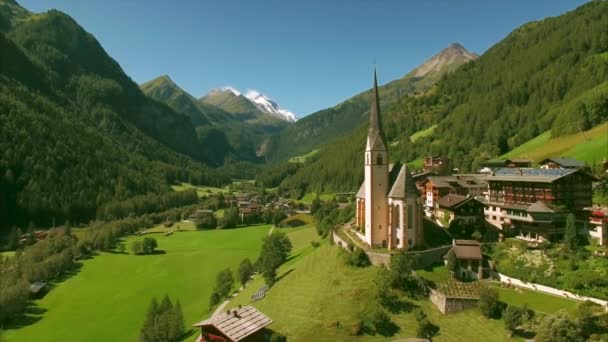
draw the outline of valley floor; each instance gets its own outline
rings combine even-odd
[[[218,272],[228,266],[235,272],[238,265],[244,258],[257,259],[263,237],[267,235],[271,226],[261,225],[252,227],[224,230],[182,232],[167,236],[161,234],[145,235],[156,237],[161,254],[136,256],[130,254],[104,253],[85,261],[77,274],[58,284],[43,298],[36,301],[27,318],[30,324],[20,328],[7,330],[6,341],[136,341],[150,301],[154,296],[159,300],[166,294],[181,302],[186,324],[189,325],[209,315],[209,299]],[[125,240],[128,249],[131,242],[142,237],[130,237]],[[190,336],[186,340],[191,341],[195,338]]]

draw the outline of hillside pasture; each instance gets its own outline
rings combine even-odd
[[[547,131],[510,151],[499,158],[506,158],[523,157],[531,159],[537,163],[546,158],[563,156],[570,157],[589,163],[598,162],[602,161],[608,152],[608,121],[587,131],[553,138],[551,138],[551,132]]]
[[[384,341],[388,338],[379,334],[354,336],[349,333],[353,325],[359,322],[361,318],[372,314],[376,306],[375,292],[373,283],[378,267],[355,268],[346,266],[340,249],[324,241],[320,247],[314,248],[310,246],[294,249],[292,253],[295,257],[280,268],[278,274],[279,280],[267,293],[263,299],[251,303],[250,297],[264,284],[262,277],[257,278],[231,302],[229,307],[240,305],[253,305],[273,319],[271,329],[279,331],[287,336],[289,341]],[[440,313],[429,300],[411,302],[421,308],[428,316],[429,320],[441,328],[432,341],[510,341],[501,320],[486,320],[477,310],[467,310],[461,313],[445,316]],[[407,311],[396,314],[391,314],[391,318],[400,330],[388,339],[393,340],[416,336],[416,322],[413,312]]]
[[[225,193],[229,191],[225,188],[221,188],[206,186],[198,186],[187,183],[181,183],[171,186],[172,190],[177,191],[183,191],[187,190],[192,189],[196,190],[198,197],[204,197],[210,194]]]

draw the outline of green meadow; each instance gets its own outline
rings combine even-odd
[[[181,232],[168,236],[160,234],[148,235],[156,237],[161,254],[140,256],[115,253],[103,253],[88,260],[84,260],[78,273],[58,284],[42,299],[35,301],[35,305],[27,319],[36,323],[6,331],[7,342],[36,341],[136,341],[152,296],[159,298],[167,294],[173,299],[181,302],[186,324],[193,324],[209,315],[209,299],[218,272],[229,266],[235,275],[239,263],[245,258],[256,259],[259,253],[262,239],[269,233],[270,225],[261,225],[237,229]],[[144,237],[128,237],[125,242],[128,248],[131,242]],[[185,340],[194,340],[192,335]]]
[[[604,123],[587,131],[555,138],[551,138],[551,132],[547,131],[501,156],[502,158],[525,157],[537,162],[549,157],[553,157],[566,156],[590,163],[603,161],[604,157],[608,157],[608,123]]]

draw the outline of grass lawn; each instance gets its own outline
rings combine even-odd
[[[312,157],[316,155],[319,151],[319,149],[315,149],[310,152],[303,155],[293,157],[289,159],[289,162],[292,163],[303,163],[305,162]]]
[[[560,297],[518,288],[509,288],[494,286],[499,291],[499,300],[507,304],[521,307],[525,304],[527,304],[529,308],[539,313],[548,314],[554,313],[560,310],[565,310],[571,314],[575,313],[577,306],[580,302]]]
[[[423,158],[420,158],[416,159],[407,163],[408,167],[414,170],[422,170],[423,166],[423,162],[424,162]]]
[[[168,294],[171,298],[180,300],[187,326],[209,315],[209,298],[218,272],[228,266],[235,272],[242,259],[249,258],[253,261],[258,256],[262,240],[268,233],[270,225],[257,226],[227,230],[216,230],[185,232],[168,236],[156,235],[159,247],[165,254],[142,256],[113,253],[105,253],[84,261],[79,273],[58,284],[42,299],[35,302],[39,316],[29,318],[40,321],[16,330],[7,330],[6,341],[136,341],[151,298]],[[131,242],[144,237],[130,237],[125,240],[128,247]],[[193,340],[192,336],[186,340]]]
[[[317,193],[307,193],[301,199],[294,201],[296,202],[306,204],[311,204],[314,198],[315,199],[317,195]],[[334,196],[334,194],[318,194],[319,197],[321,201],[326,201],[331,200]]]
[[[410,137],[411,142],[415,142],[418,139],[424,137],[430,136],[434,131],[437,125],[434,125],[430,127],[429,128],[418,131],[412,134]]]
[[[545,132],[500,157],[501,158],[522,157],[526,157],[538,162],[547,157],[566,156],[590,163],[602,161],[607,152],[606,137],[608,134],[608,123],[603,123],[586,132],[563,136],[551,139],[550,131]]]
[[[431,281],[437,284],[443,283],[452,280],[452,276],[449,273],[445,265],[438,265],[419,270],[416,270],[416,274],[421,277]]]
[[[0,255],[4,257],[10,257],[14,256],[15,252],[16,251],[3,251],[5,252],[0,252]]]
[[[172,185],[171,188],[175,191],[182,191],[190,189],[195,189],[197,193],[198,197],[203,197],[208,195],[212,193],[226,193],[229,191],[225,188],[221,188],[205,186],[197,186],[187,183],[183,183],[176,185]]]
[[[346,267],[340,255],[340,250],[324,241],[320,247],[314,248],[304,243],[307,238],[301,237],[298,244],[294,244],[294,257],[281,267],[278,273],[280,279],[267,293],[266,298],[250,303],[250,296],[263,285],[263,279],[258,277],[232,301],[230,307],[238,305],[253,305],[274,320],[270,328],[287,335],[289,341],[378,341],[387,340],[387,337],[376,335],[350,336],[347,329],[360,320],[361,316],[369,315],[375,308],[375,296],[373,280],[378,271],[377,267],[358,268]],[[440,327],[438,335],[432,341],[508,341],[502,320],[485,320],[477,310],[468,310],[454,315],[444,316],[427,300],[413,303],[426,312],[430,321]],[[388,340],[415,336],[416,324],[412,311],[391,315],[392,319],[401,329]],[[305,229],[298,231],[304,233]]]

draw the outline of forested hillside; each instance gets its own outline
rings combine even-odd
[[[349,135],[360,125],[366,122],[371,102],[371,90],[367,90],[333,107],[319,111],[301,119],[270,139],[265,154],[267,160],[276,161],[284,161],[294,156],[305,154],[319,147],[327,144],[341,137]],[[451,44],[400,79],[392,81],[380,87],[382,95],[380,100],[383,107],[389,106],[407,94],[416,93],[427,90],[437,82],[442,76],[455,70],[461,65],[473,60],[477,57],[459,44]]]
[[[527,24],[515,30],[473,62],[465,64],[454,72],[443,76],[436,86],[425,92],[402,96],[391,104],[381,105],[387,137],[391,143],[391,160],[410,161],[431,154],[442,154],[451,158],[454,166],[464,171],[475,169],[484,159],[497,157],[548,130],[554,136],[586,130],[608,119],[608,93],[607,89],[608,71],[608,2],[599,1],[589,3],[561,16]],[[362,179],[362,153],[365,139],[364,128],[347,137],[326,147],[296,173],[284,182],[284,186],[299,188],[304,187],[317,191],[354,191]],[[435,125],[431,133],[412,142],[409,135]],[[380,98],[386,94],[380,89]]]
[[[58,225],[69,219],[72,223],[85,222],[95,217],[97,209],[103,205],[139,194],[166,192],[173,181],[190,181],[194,183],[220,185],[229,181],[227,177],[196,162],[183,154],[203,161],[204,150],[188,117],[144,96],[138,87],[106,53],[95,39],[68,16],[58,11],[36,14],[29,13],[12,1],[0,0],[0,136],[0,203],[0,228],[15,225],[25,227],[29,225],[50,226],[54,218]]]

